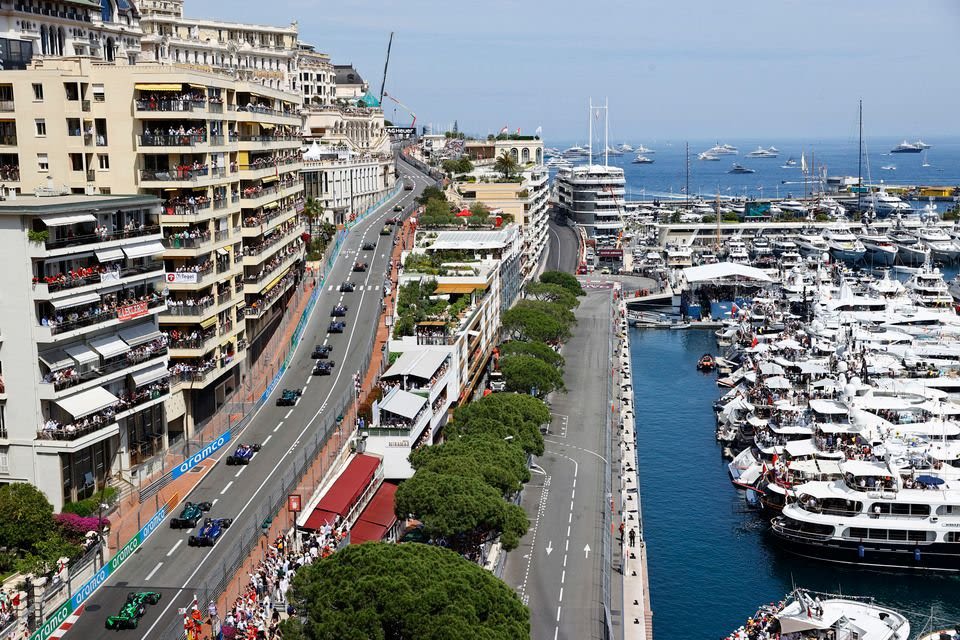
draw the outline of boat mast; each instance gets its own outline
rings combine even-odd
[[[605,120],[604,141],[604,165],[609,166],[608,158],[609,148],[608,140],[609,126],[609,103],[608,98],[605,98],[604,115]]]
[[[588,167],[592,162],[593,158],[592,151],[592,133],[593,111],[592,98],[589,99],[588,120],[588,154],[589,152],[588,161]]]
[[[718,189],[716,195],[716,202],[715,206],[716,212],[716,248],[719,253],[721,245],[721,220],[720,201],[719,184]]]
[[[690,163],[689,142],[686,142],[686,182],[685,193],[688,204],[690,201]]]
[[[862,213],[862,172],[863,150],[863,130],[862,107],[862,98],[859,101],[859,128],[858,151],[858,184],[857,205],[858,213]]]

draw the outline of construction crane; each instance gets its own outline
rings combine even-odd
[[[389,63],[390,55],[392,47],[392,42],[394,34],[392,31],[389,38],[387,51],[383,75],[379,99],[381,103],[385,94],[385,85]]]
[[[414,112],[408,107],[404,104],[389,94],[384,91],[382,95],[388,98],[398,105],[410,114],[412,118],[411,127],[416,127],[416,116]]]

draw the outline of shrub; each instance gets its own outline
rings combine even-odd
[[[34,231],[36,230],[28,230],[27,234],[28,236],[28,240],[33,243],[42,244],[46,242],[49,238],[49,230]]]
[[[101,525],[104,530],[109,529],[110,523],[107,518],[89,517],[79,516],[72,513],[60,513],[54,515],[54,520],[60,528],[63,535],[67,540],[74,541],[82,541],[88,532],[101,530]]]
[[[62,508],[62,513],[70,513],[82,516],[90,516],[96,514],[99,510],[101,496],[104,503],[111,504],[116,500],[118,491],[115,487],[107,487],[101,492],[97,492],[92,496],[83,500],[64,504]]]

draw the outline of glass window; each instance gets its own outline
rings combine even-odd
[[[37,153],[38,171],[45,172],[49,172],[49,166],[48,155],[45,153]]]
[[[45,121],[44,119],[36,119],[35,121],[36,135],[39,137],[46,137],[47,133]]]
[[[34,99],[37,101],[42,101],[44,98],[43,89],[43,85],[40,83],[33,83],[32,86],[33,87]]]
[[[100,170],[109,170],[110,166],[109,165],[109,156],[106,154],[99,154],[98,157],[99,166]]]

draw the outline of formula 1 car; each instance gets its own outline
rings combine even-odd
[[[276,399],[276,406],[294,406],[297,400],[302,394],[302,389],[283,389],[281,396]]]
[[[316,359],[323,359],[327,358],[334,348],[330,345],[316,345],[311,355],[311,358]]]
[[[234,454],[226,458],[226,465],[230,466],[235,465],[247,465],[250,461],[256,452],[259,452],[261,448],[261,444],[241,444],[237,446]]]
[[[383,236],[387,236],[391,234],[392,232],[392,227],[388,224],[387,224],[380,230],[379,235]]]
[[[374,243],[370,242],[366,242],[362,244],[362,250],[366,251],[370,251],[375,250],[376,246]]]
[[[179,517],[171,518],[170,525],[172,529],[178,529],[191,528],[195,527],[202,517],[204,512],[208,511],[212,508],[212,504],[208,502],[195,503],[186,501]]]
[[[346,281],[340,284],[339,291],[342,292],[349,292],[351,293],[355,291],[355,284],[349,281]]]
[[[329,333],[343,333],[345,326],[345,322],[341,321],[334,321],[330,323],[328,329]]]
[[[362,261],[356,261],[353,267],[353,272],[365,272],[367,269],[367,263]]]
[[[222,535],[227,528],[232,524],[233,520],[228,518],[217,518],[215,519],[207,518],[201,528],[196,535],[189,536],[188,541],[188,546],[213,546]]]
[[[127,600],[121,608],[117,615],[107,617],[105,625],[106,629],[111,630],[133,629],[137,628],[140,619],[145,613],[146,609],[145,604],[155,605],[160,601],[161,595],[155,592],[132,592],[127,595]]]
[[[313,375],[331,375],[333,369],[335,365],[334,361],[328,360],[319,360],[314,367],[313,371]]]
[[[331,309],[330,316],[333,317],[342,317],[346,316],[348,309],[347,305],[339,304]]]

